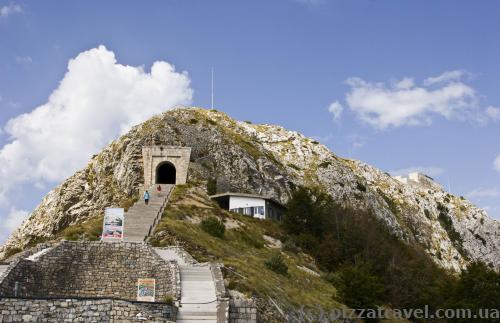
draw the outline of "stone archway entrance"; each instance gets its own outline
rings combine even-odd
[[[163,162],[158,165],[156,169],[156,179],[155,183],[158,184],[176,184],[176,169],[174,165],[172,163],[168,162]]]
[[[143,146],[142,149],[144,173],[144,189],[148,189],[156,183],[185,184],[187,179],[187,174],[190,161],[191,147],[183,147],[156,145],[154,146]]]

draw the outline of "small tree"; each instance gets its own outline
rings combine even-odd
[[[460,278],[453,293],[452,302],[451,307],[460,308],[469,308],[477,313],[480,308],[498,308],[498,302],[500,299],[500,274],[494,270],[479,262],[472,262],[465,271],[461,273]]]
[[[337,277],[336,286],[343,301],[347,305],[353,308],[376,308],[383,294],[384,288],[381,279],[372,272],[370,265],[362,263],[357,265],[347,266],[340,271]]]
[[[214,178],[209,178],[207,182],[207,187],[206,187],[208,196],[209,195],[215,195],[217,192],[217,180]]]
[[[222,238],[223,238],[225,231],[225,227],[224,223],[217,218],[215,217],[208,217],[210,218],[203,219],[200,224],[202,230],[206,232],[215,237]]]
[[[330,216],[332,212],[333,202],[329,195],[314,188],[300,187],[294,191],[291,198],[287,204],[287,210],[283,224],[286,231],[292,234],[297,235],[305,233],[314,236],[318,238],[322,238],[324,233],[324,219]]]
[[[269,259],[265,261],[265,266],[271,270],[279,274],[286,276],[288,276],[288,267],[284,260],[284,259],[280,252],[275,252]]]

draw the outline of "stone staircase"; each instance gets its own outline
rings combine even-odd
[[[156,253],[165,260],[169,261],[174,260],[178,262],[180,270],[181,292],[181,298],[177,318],[177,322],[182,323],[208,323],[227,322],[225,315],[222,319],[218,315],[218,300],[214,278],[212,274],[211,264],[198,264],[191,258],[187,258],[181,251],[174,248],[155,248]]]
[[[191,322],[196,322],[217,323],[217,300],[215,286],[209,265],[203,266],[180,266],[181,286],[181,300],[177,318],[177,322],[186,323]]]
[[[2,277],[3,273],[8,269],[9,265],[10,264],[6,264],[0,263],[0,277]]]
[[[169,197],[172,190],[175,185],[171,184],[161,184],[162,189],[160,195],[158,195],[156,188],[159,184],[155,184],[148,190],[150,194],[150,199],[147,206],[142,198],[142,197],[125,213],[124,228],[124,242],[144,242],[149,237],[157,223],[158,223],[165,208]]]

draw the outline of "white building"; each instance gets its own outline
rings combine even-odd
[[[210,198],[216,201],[221,208],[234,212],[245,215],[261,219],[272,219],[281,221],[285,210],[285,207],[278,202],[269,197],[259,195],[242,193],[235,193],[227,192],[211,196]]]
[[[404,184],[409,185],[413,185],[436,190],[443,190],[443,187],[438,183],[431,177],[421,173],[417,172],[413,172],[408,174],[408,176],[394,176],[394,180],[395,179]]]

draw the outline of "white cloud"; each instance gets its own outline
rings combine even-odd
[[[453,71],[437,77],[427,79],[425,83],[436,85],[432,87],[415,85],[413,78],[405,78],[390,85],[368,82],[358,78],[349,78],[346,83],[352,87],[346,96],[346,101],[350,109],[364,122],[376,128],[381,129],[411,125],[428,125],[432,123],[432,117],[441,116],[447,119],[471,120],[479,120],[478,96],[473,88],[463,82],[457,80],[461,72]]]
[[[401,80],[395,83],[395,87],[399,89],[406,90],[412,88],[415,84],[413,78],[410,78],[406,77]]]
[[[4,207],[8,206],[8,194],[14,186],[27,182],[42,186],[60,181],[84,166],[90,157],[113,139],[129,130],[132,126],[144,121],[154,115],[179,104],[189,104],[193,93],[187,73],[178,73],[172,65],[163,61],[158,61],[153,64],[149,73],[142,68],[118,64],[114,54],[103,46],[98,47],[81,53],[68,63],[68,71],[58,86],[49,97],[48,102],[25,114],[20,115],[8,121],[5,130],[11,139],[0,151],[0,202],[4,201]]]
[[[483,197],[489,198],[496,197],[500,197],[500,189],[496,188],[479,188],[471,191],[466,194],[468,197],[475,198],[485,198]]]
[[[0,7],[0,18],[4,18],[5,19],[7,18],[13,14],[20,13],[22,12],[22,8],[21,6],[17,4],[11,3],[11,4],[3,6]]]
[[[368,140],[366,137],[357,134],[347,135],[347,140],[348,140],[350,144],[352,149],[356,149],[361,148],[365,145]]]
[[[389,172],[391,175],[396,176],[403,176],[413,172],[419,172],[432,177],[437,176],[443,174],[445,170],[443,168],[435,166],[414,166],[406,168],[390,171]]]
[[[486,108],[485,113],[486,117],[491,120],[495,122],[498,121],[500,121],[500,108],[490,106]]]
[[[500,155],[498,155],[494,161],[493,166],[495,171],[500,172]]]
[[[25,220],[29,213],[28,211],[17,209],[15,206],[11,207],[9,213],[3,221],[5,230],[10,232],[16,228]]]
[[[435,84],[446,83],[454,81],[458,81],[465,75],[464,71],[459,70],[455,70],[453,71],[448,71],[438,76],[426,78],[424,81],[424,85],[426,86],[430,86]]]
[[[33,62],[33,59],[29,56],[16,56],[16,62],[20,64],[29,64]]]
[[[338,101],[334,101],[336,102],[333,102],[329,105],[328,110],[332,115],[334,120],[337,121],[339,121],[341,117],[343,109],[343,107]]]

